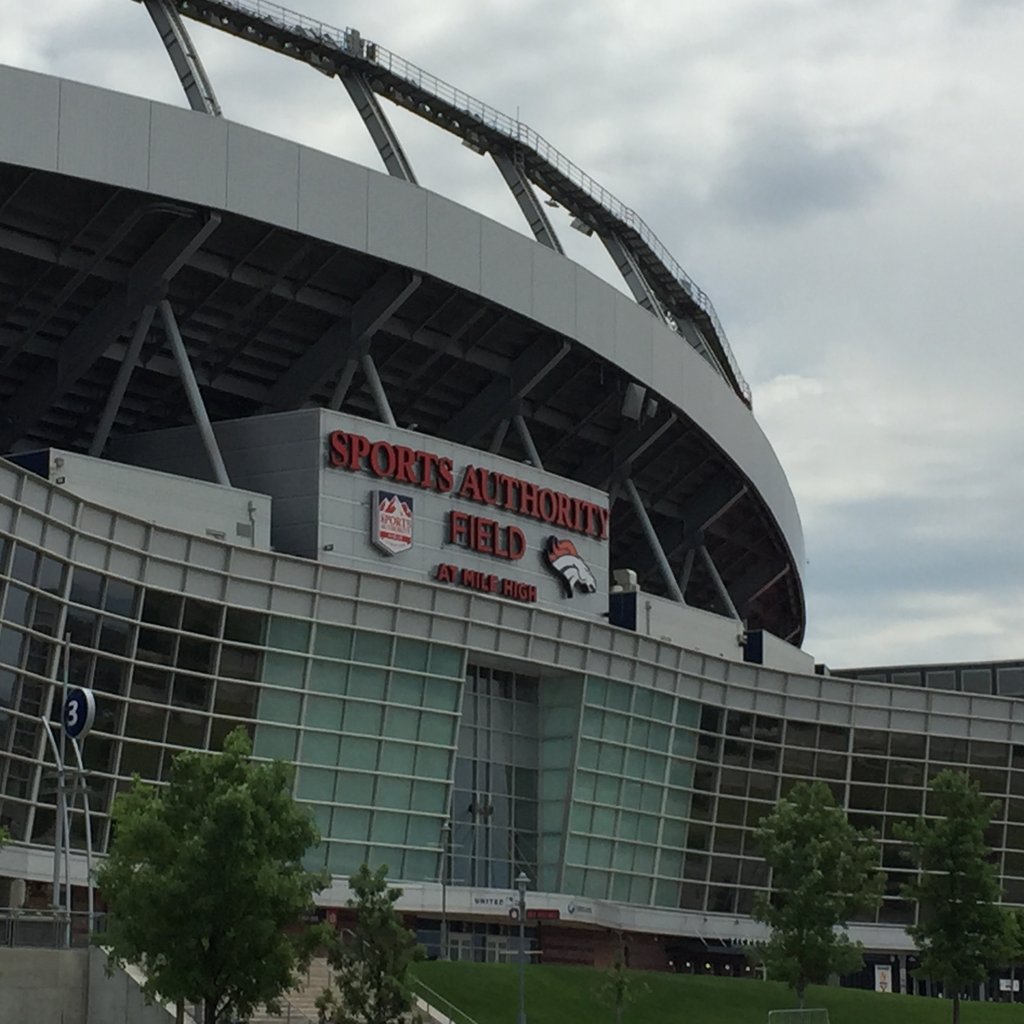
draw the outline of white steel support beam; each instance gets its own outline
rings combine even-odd
[[[198,430],[218,483],[230,487],[231,483],[200,391],[170,303],[165,299],[158,304],[161,317]]]
[[[496,428],[489,447],[489,451],[494,455],[500,451],[506,437],[510,424],[509,418],[504,418],[498,424]]]
[[[350,357],[343,366],[328,404],[329,408],[340,411],[350,388],[358,365],[358,360]]]
[[[540,456],[533,440],[532,435],[524,418],[520,413],[516,413],[513,417],[513,422],[521,442],[532,465],[536,468],[542,470],[544,467]]]
[[[100,457],[108,439],[112,427],[128,386],[131,376],[148,333],[155,313],[155,305],[146,305],[140,315],[127,351],[119,365],[118,372],[105,405],[88,451],[89,456]]]
[[[685,600],[685,593],[688,586],[692,571],[695,555],[695,548],[689,548],[685,553],[683,562],[678,581],[680,590]]]
[[[631,502],[632,506],[656,561],[666,587],[673,600],[684,604],[684,598],[660,541],[648,515],[640,495],[632,479],[628,478],[623,481],[623,486]]]
[[[491,151],[490,155],[516,200],[530,227],[537,241],[559,253],[564,255],[564,250],[544,209],[523,169],[521,151],[516,150],[514,157],[500,151]]]
[[[374,400],[379,415],[382,421],[389,426],[394,428],[397,424],[374,362],[371,355],[367,352],[360,357],[360,365]]]
[[[340,75],[341,80],[368,130],[388,173],[393,176],[414,184],[417,180],[407,157],[392,127],[364,75],[353,69],[349,69]]]
[[[747,494],[747,485],[724,472],[704,485],[701,490],[688,499],[669,522],[659,522],[660,535],[665,551],[671,557],[681,550],[688,551],[703,544],[704,531]],[[626,564],[636,565],[643,557],[643,545],[639,541],[625,555]]]
[[[163,42],[192,109],[215,116],[221,116],[221,109],[198,54],[176,8],[165,0],[142,0]]]
[[[702,544],[698,549],[705,567],[718,593],[730,616],[737,620],[742,621],[740,616],[706,546]]]

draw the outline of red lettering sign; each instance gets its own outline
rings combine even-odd
[[[536,585],[528,584],[518,580],[498,577],[481,571],[462,568],[449,563],[441,563],[434,569],[434,578],[439,582],[450,583],[482,592],[496,595],[525,603],[536,603],[538,596],[538,589]]]
[[[503,525],[494,520],[474,515],[458,510],[451,510],[449,514],[448,542],[466,547],[476,552],[510,560],[520,560],[526,551],[526,536],[519,527],[512,525]]]
[[[441,493],[449,492],[454,486],[453,465],[451,458],[443,458],[432,453],[382,441],[371,442],[367,437],[338,430],[328,436],[328,464],[334,468],[368,472],[381,479],[391,479]]]
[[[610,515],[607,507],[494,470],[468,465],[464,470],[456,493],[459,498],[560,527],[566,530],[603,540],[608,537]],[[338,430],[328,436],[328,466],[355,472],[367,472],[381,479],[393,480],[440,493],[449,493],[456,487],[452,458],[384,441],[372,441],[365,436]],[[495,520],[469,516],[457,523],[449,521],[450,534],[458,528],[458,543],[480,552],[514,560],[522,557],[525,541],[517,548],[522,533],[515,527],[501,527]]]

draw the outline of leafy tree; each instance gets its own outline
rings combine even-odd
[[[605,973],[595,992],[599,1000],[613,1011],[615,1018],[615,1024],[622,1024],[625,1009],[650,991],[649,987],[626,968],[624,961],[620,955]]]
[[[423,957],[424,951],[393,906],[402,895],[402,889],[387,886],[385,865],[373,872],[365,863],[349,880],[353,895],[346,904],[356,911],[356,924],[345,942],[336,945],[329,953],[329,960],[336,973],[337,995],[327,989],[317,1000],[320,1021],[335,1024],[398,1024],[412,1008],[414,997],[408,973],[411,964]]]
[[[1012,986],[1020,981],[1018,968],[1024,963],[1024,910],[1017,908],[1004,911],[1008,915],[1007,936],[1007,946],[1005,962],[1009,967],[1011,990],[1009,994],[1009,1002],[1016,1002],[1016,997]]]
[[[959,1023],[961,991],[965,985],[984,980],[990,969],[1011,958],[1014,952],[1014,921],[998,904],[1001,894],[996,866],[983,836],[998,805],[980,794],[978,785],[963,773],[947,770],[936,775],[930,783],[930,807],[939,817],[919,819],[915,824],[901,826],[896,835],[911,845],[908,856],[919,870],[916,879],[903,887],[903,895],[919,904],[919,923],[907,929],[919,948],[919,975],[942,981],[946,994],[952,999],[952,1022]]]
[[[227,737],[222,754],[183,752],[174,761],[167,786],[158,788],[135,782],[115,803],[113,813],[115,828],[109,856],[97,871],[97,882],[109,909],[107,930],[100,937],[112,964],[137,963],[146,974],[146,996],[202,1004],[204,1024],[219,1024],[248,1016],[261,1003],[273,1004],[296,980],[296,970],[305,965],[317,933],[298,927],[327,878],[305,870],[300,862],[306,850],[320,839],[310,818],[291,800],[290,769],[282,763],[256,763],[250,760],[251,744],[241,727]]]
[[[862,946],[850,940],[845,931],[848,919],[858,912],[874,910],[881,900],[884,876],[878,866],[879,852],[872,833],[854,829],[824,782],[797,783],[754,833],[760,852],[772,870],[771,895],[763,895],[756,901],[753,918],[770,926],[771,938],[757,949],[770,978],[786,982],[795,992],[802,1009],[808,983],[825,983],[832,973],[844,973],[857,969],[862,962]]]

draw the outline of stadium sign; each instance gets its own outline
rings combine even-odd
[[[438,585],[524,604],[563,607],[568,600],[580,612],[604,612],[610,523],[607,495],[598,489],[515,460],[439,438],[322,409],[310,434],[289,425],[288,442],[273,438],[275,455],[296,483],[281,520],[330,561],[369,568],[386,558],[388,576],[430,580]],[[316,526],[302,524],[298,516],[302,494],[309,493],[311,480],[300,475],[306,452],[299,447],[304,439],[318,438]],[[294,445],[286,457],[284,444]]]
[[[450,493],[459,498],[508,512],[600,540],[607,540],[610,516],[609,509],[597,503],[528,481],[513,475],[469,464],[457,475],[452,458],[384,440],[372,441],[364,435],[334,429],[328,436],[328,463],[330,467],[355,472],[366,472],[378,478],[444,494]]]

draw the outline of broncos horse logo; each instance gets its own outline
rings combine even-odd
[[[597,582],[590,568],[579,554],[573,542],[569,540],[560,540],[554,536],[549,536],[544,549],[545,563],[561,580],[566,597],[572,597],[575,589],[587,593],[594,593],[597,589]]]

